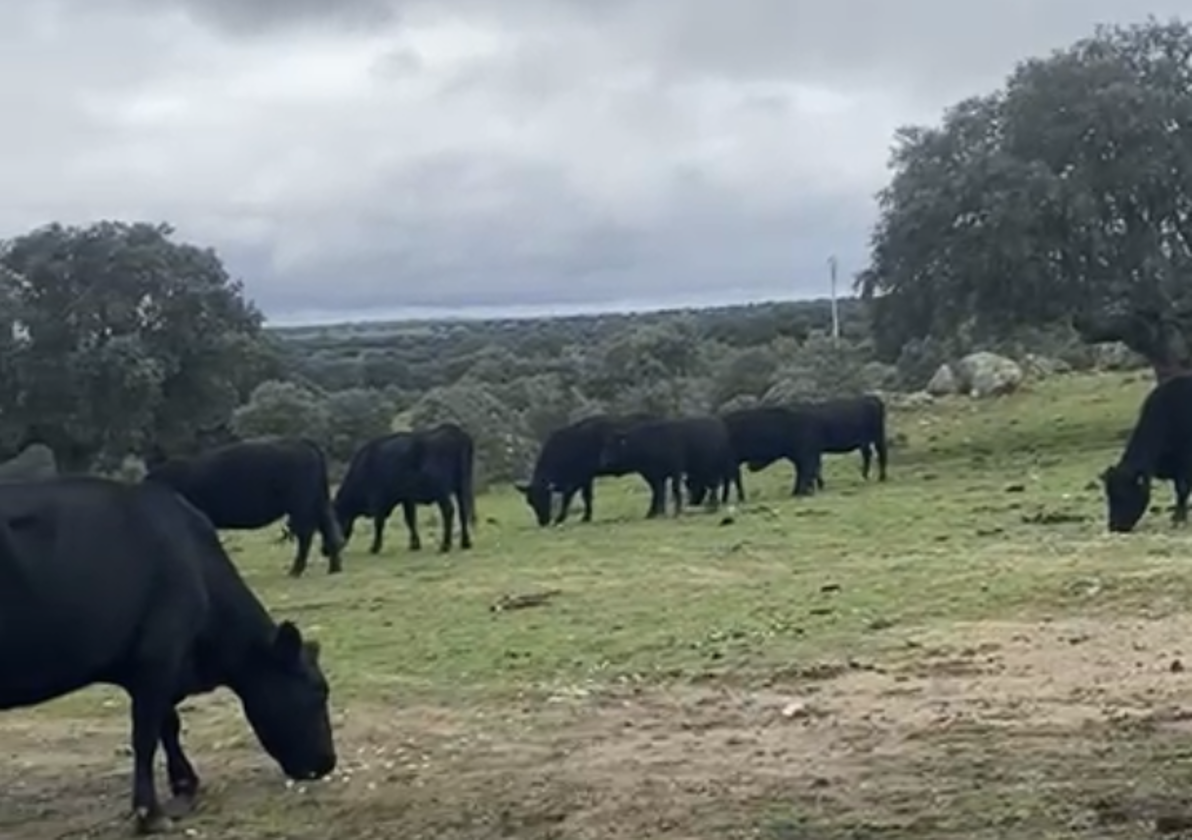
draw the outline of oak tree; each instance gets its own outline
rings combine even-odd
[[[106,221],[81,228],[51,223],[0,245],[0,439],[8,449],[31,437],[50,443],[67,469],[84,469],[100,456],[118,457],[152,444],[174,449],[188,445],[205,431],[227,423],[233,411],[257,383],[275,371],[276,356],[262,332],[262,316],[243,295],[241,283],[231,280],[214,251],[174,241],[170,226]]]
[[[877,348],[889,359],[909,342],[964,335],[970,342],[1000,336],[1017,327],[1068,323],[1087,342],[1119,340],[1148,359],[1160,378],[1192,368],[1192,142],[1192,27],[1182,21],[1160,22],[1152,18],[1139,25],[1098,27],[1093,35],[1047,57],[1021,62],[1000,90],[959,103],[947,110],[939,126],[900,129],[892,154],[893,181],[879,194],[880,216],[871,238],[871,265],[856,278],[859,291],[870,301]]]

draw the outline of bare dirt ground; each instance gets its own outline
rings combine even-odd
[[[187,714],[187,742],[207,786],[201,809],[175,829],[182,836],[222,838],[568,838],[696,838],[1125,837],[1177,836],[1192,820],[1192,673],[1192,614],[1154,620],[1122,622],[973,623],[939,631],[901,632],[905,651],[875,662],[827,663],[779,674],[762,685],[706,684],[558,694],[549,700],[501,708],[351,707],[340,726],[341,765],[331,781],[289,788],[257,747],[230,698],[205,699]],[[126,838],[130,768],[123,706],[94,719],[11,713],[0,719],[0,838]]]

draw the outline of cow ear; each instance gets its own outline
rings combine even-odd
[[[273,645],[275,652],[284,660],[290,661],[297,660],[300,656],[303,644],[302,636],[296,625],[289,621],[284,621],[278,626]]]

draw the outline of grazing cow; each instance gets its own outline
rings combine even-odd
[[[727,427],[732,447],[739,464],[744,463],[751,472],[756,472],[781,459],[790,460],[794,467],[794,481],[792,496],[813,495],[822,460],[822,423],[819,417],[802,407],[759,406],[727,412],[722,417]],[[735,476],[738,503],[745,498],[739,472]]]
[[[862,452],[862,475],[865,480],[869,479],[873,451],[877,452],[878,460],[879,481],[887,481],[887,465],[886,411],[884,402],[876,395],[867,394],[858,397],[844,398],[799,405],[796,409],[810,411],[820,418],[822,451],[826,453],[844,453],[857,449]],[[824,487],[821,473],[817,473],[816,482],[819,489]]]
[[[1187,522],[1189,494],[1192,490],[1192,376],[1178,376],[1157,385],[1143,401],[1137,421],[1119,461],[1102,472],[1108,508],[1109,531],[1123,533],[1131,531],[1149,507],[1152,479],[1172,480],[1175,494],[1173,524],[1181,525]]]
[[[671,487],[676,517],[682,510],[681,480],[686,477],[690,488],[702,499],[709,494],[714,502],[717,498],[716,491],[722,487],[727,498],[727,482],[731,481],[737,468],[726,425],[721,418],[712,416],[648,420],[612,430],[606,438],[601,460],[602,469],[619,473],[637,472],[650,485],[651,501],[646,518],[653,518],[664,514],[667,483]]]
[[[220,446],[193,457],[165,460],[150,467],[144,480],[167,484],[205,514],[218,529],[255,529],[268,525],[284,516],[299,545],[289,574],[297,578],[305,571],[315,531],[321,534],[321,552],[329,561],[329,573],[341,572],[344,539],[332,513],[325,457],[320,447],[312,441],[292,438],[260,438]]]
[[[261,745],[289,777],[297,780],[321,778],[334,770],[337,760],[328,712],[329,687],[319,666],[317,643],[305,641],[294,623],[276,623],[238,573],[208,519],[176,493],[153,483],[132,484],[91,475],[0,485],[0,710],[35,706],[95,684],[122,687],[131,699],[134,814],[141,834],[168,828],[167,810],[176,816],[193,804],[200,780],[181,746],[178,704],[188,697],[226,687],[236,694]],[[154,762],[159,740],[164,751],[172,800],[164,810],[156,794]]]
[[[417,528],[416,504],[438,504],[442,522],[441,552],[449,552],[452,546],[453,526],[458,511],[461,549],[472,548],[470,527],[475,524],[473,472],[474,468],[474,441],[466,431],[454,423],[444,423],[430,429],[395,433],[370,440],[354,454],[346,475],[337,489],[332,504],[338,524],[346,540],[350,539],[356,517],[369,516],[374,522],[374,536],[370,551],[374,555],[381,551],[385,522],[400,502],[409,535],[409,549],[416,552],[422,548]]]
[[[13,458],[0,464],[0,482],[23,481],[51,479],[58,476],[59,472],[53,451],[45,443],[33,442]]]
[[[582,522],[590,522],[592,518],[593,486],[595,478],[602,476],[621,476],[628,472],[610,471],[600,465],[605,438],[615,428],[655,419],[654,415],[637,413],[628,415],[595,415],[552,431],[540,450],[529,481],[516,483],[515,487],[525,498],[540,526],[550,525],[554,492],[562,494],[562,503],[554,521],[557,526],[566,520],[575,494],[580,492],[584,508]]]

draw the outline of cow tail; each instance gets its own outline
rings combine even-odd
[[[330,477],[327,460],[323,448],[313,441],[307,441],[316,455],[319,463],[318,499],[320,531],[322,535],[327,556],[336,556],[343,550],[346,543],[332,506],[330,488]]]
[[[459,484],[460,497],[466,507],[466,511],[461,511],[461,516],[466,516],[470,525],[475,529],[476,523],[476,516],[474,482],[474,445],[472,439],[469,437],[460,457],[460,462],[458,466],[459,474],[458,478]]]

